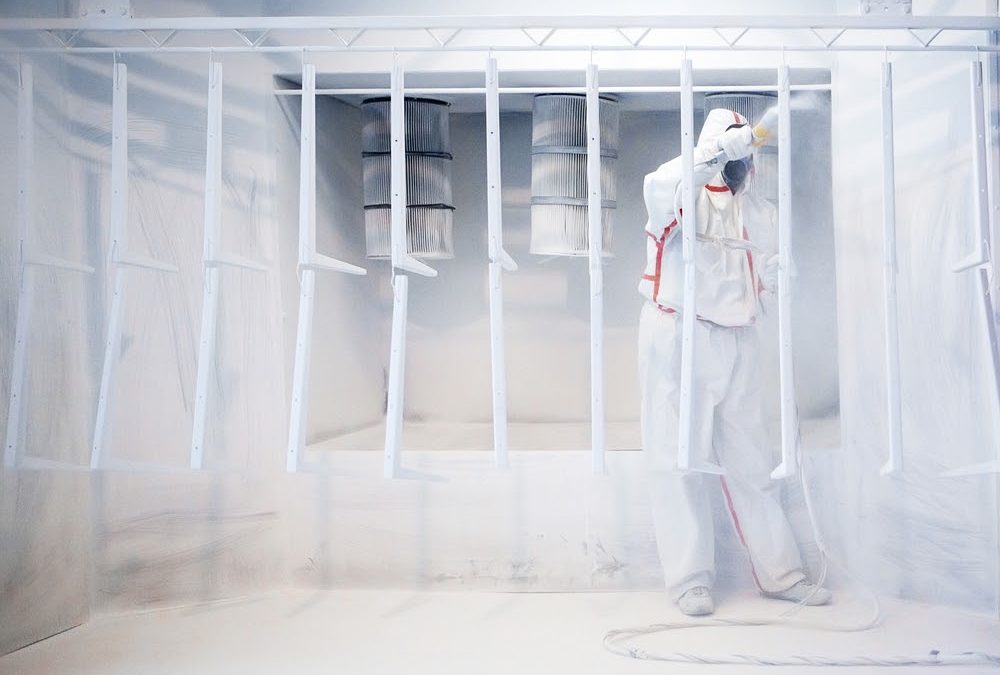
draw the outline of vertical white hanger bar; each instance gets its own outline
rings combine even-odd
[[[791,208],[791,147],[789,69],[783,62],[778,69],[778,236],[779,259],[778,302],[779,367],[781,432],[781,462],[771,474],[772,479],[780,479],[797,475],[799,468],[799,446],[800,434],[794,377],[792,325],[792,285]]]
[[[989,183],[986,163],[987,151],[984,86],[981,60],[972,61],[970,73],[972,100],[974,199],[975,250],[954,268],[955,273],[973,268],[977,276],[978,289],[977,298],[985,328],[985,359],[991,368],[990,393],[994,442],[994,457],[987,461],[949,471],[944,476],[988,474],[1000,474],[1000,341],[996,319],[995,299],[992,295],[990,273],[997,274],[996,267],[992,260],[989,203]]]
[[[407,252],[407,233],[406,229],[407,207],[405,152],[405,119],[404,74],[401,66],[395,59],[391,75],[390,114],[390,148],[391,190],[390,245],[392,271],[393,307],[390,353],[390,367],[387,388],[387,404],[384,467],[384,477],[394,478],[400,465],[400,444],[403,421],[406,323],[408,292],[408,280],[405,274],[397,274],[396,270],[402,266]]]
[[[692,76],[692,63],[686,58],[681,61],[680,80],[682,184],[682,207],[684,212],[681,218],[682,249],[684,265],[684,301],[682,317],[681,384],[679,407],[678,470],[689,470],[691,466],[691,442],[693,427],[693,377],[695,353],[693,339],[696,317],[695,295],[696,287],[695,265],[696,215],[693,186],[693,161],[694,135]]]
[[[287,472],[295,472],[301,466],[308,423],[308,396],[316,270],[333,271],[359,275],[367,274],[365,269],[319,253],[316,249],[316,104],[315,65],[303,62],[300,138],[299,233],[298,262],[300,290],[288,442],[286,465]]]
[[[902,423],[897,291],[897,276],[898,272],[896,242],[894,156],[894,136],[892,64],[887,61],[882,63],[881,88],[882,129],[883,237],[883,262],[885,349],[886,367],[888,444],[889,458],[880,471],[881,475],[892,475],[902,470]]]
[[[696,294],[696,242],[697,230],[694,179],[694,142],[693,82],[692,63],[687,57],[681,60],[680,78],[682,179],[681,184],[683,212],[680,216],[684,270],[684,295],[682,316],[681,382],[679,407],[678,453],[677,468],[682,471],[698,471],[708,473],[723,474],[722,469],[704,458],[693,461],[691,455],[694,407],[693,375],[696,364],[696,355],[694,339],[697,317]]]
[[[996,309],[996,299],[992,293],[990,274],[997,275],[996,264],[992,259],[989,201],[989,183],[986,161],[988,149],[985,115],[985,101],[982,63],[977,59],[971,64],[971,73],[973,108],[973,149],[976,192],[974,200],[977,230],[976,235],[983,264],[976,270],[979,284],[978,302],[983,319],[985,331],[986,362],[992,366],[991,392],[993,430],[994,434],[994,459],[982,466],[982,473],[1000,473],[1000,336],[998,332]]]
[[[406,349],[406,330],[408,303],[408,275],[398,274],[392,278],[393,292],[393,308],[390,351],[390,369],[389,373],[384,466],[384,477],[395,478],[401,465],[400,445],[403,421],[405,357]]]
[[[20,445],[24,404],[24,384],[29,348],[31,317],[33,313],[35,277],[34,269],[24,264],[32,229],[33,211],[32,185],[34,160],[34,129],[33,74],[31,63],[20,64],[18,99],[17,179],[18,183],[17,215],[19,235],[19,248],[20,286],[17,310],[14,351],[12,364],[4,456],[4,464],[8,467],[15,467],[21,460]]]
[[[107,442],[108,418],[113,391],[114,377],[120,355],[122,313],[126,271],[119,263],[124,253],[126,242],[126,222],[128,211],[128,164],[127,65],[116,62],[113,67],[111,182],[110,264],[109,269],[113,278],[113,294],[105,334],[105,348],[91,455],[91,469],[98,469],[102,467]]]
[[[113,398],[114,378],[120,357],[122,316],[124,308],[125,277],[128,267],[177,273],[177,266],[146,257],[130,255],[127,246],[128,191],[128,136],[127,65],[116,62],[113,67],[111,182],[111,211],[109,261],[108,269],[113,279],[113,293],[105,333],[105,349],[91,454],[91,469],[101,469],[106,463],[109,416]]]
[[[404,71],[400,63],[394,60],[391,78],[390,114],[391,136],[390,157],[391,179],[391,214],[390,243],[391,261],[393,268],[426,276],[433,277],[437,275],[436,271],[424,263],[412,257],[408,252],[407,223],[406,207],[407,203],[406,184],[405,129]]]
[[[220,298],[220,266],[264,271],[268,268],[263,264],[221,251],[220,238],[222,211],[222,173],[223,65],[212,58],[209,63],[207,110],[205,197],[203,259],[203,297],[195,396],[195,402],[190,465],[192,469],[203,469],[205,450],[204,445],[209,382],[216,354],[216,329]]]
[[[604,342],[602,253],[603,249],[601,171],[601,141],[598,67],[592,63],[587,66],[586,77],[587,177],[588,189],[588,229],[590,296],[591,372],[592,471],[598,474],[605,472],[605,447],[606,443],[604,397],[604,370],[603,347]]]
[[[301,456],[304,448],[308,416],[308,393],[314,304],[315,270],[308,266],[315,244],[315,64],[303,63],[302,81],[300,138],[299,233],[298,255],[300,290],[288,442],[286,468],[289,472],[297,471],[301,463]]]
[[[496,59],[491,56],[487,58],[486,71],[487,195],[491,361],[493,396],[493,420],[495,465],[504,469],[508,464],[507,393],[503,317],[503,272],[517,270],[516,265],[503,248],[502,219],[502,199],[498,71]]]
[[[221,161],[222,145],[222,88],[223,68],[220,62],[211,59],[209,65],[207,111],[207,127],[203,259],[205,263],[215,259],[218,243],[219,223],[221,208],[222,171]],[[202,469],[204,462],[204,446],[209,380],[214,361],[219,297],[219,269],[217,265],[203,264],[203,298],[194,407],[194,416],[190,465],[192,469]]]
[[[391,183],[390,246],[391,263],[393,268],[399,268],[407,251],[406,222],[406,204],[405,127],[404,73],[401,65],[394,58],[390,86],[390,179]]]

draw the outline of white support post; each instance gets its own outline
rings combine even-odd
[[[112,276],[113,294],[105,334],[105,349],[91,456],[91,469],[99,469],[102,465],[106,442],[105,437],[107,430],[114,375],[120,354],[122,301],[124,290],[124,269],[115,263],[125,243],[125,221],[127,217],[128,181],[127,65],[115,63],[113,78],[111,184],[112,191],[111,206],[110,262],[108,269]]]
[[[308,419],[308,395],[315,285],[315,272],[319,270],[334,271],[359,275],[367,274],[365,269],[319,254],[316,249],[316,107],[315,64],[303,63],[300,144],[299,237],[298,266],[300,281],[300,293],[286,467],[289,472],[297,471],[301,465],[305,442]]]
[[[778,296],[779,371],[781,428],[781,462],[770,475],[775,480],[797,475],[799,470],[800,433],[795,389],[793,360],[792,319],[791,315],[792,301],[791,206],[791,147],[789,69],[783,63],[778,69],[778,235],[779,261]]]
[[[401,462],[400,452],[404,407],[406,321],[408,302],[408,278],[396,269],[420,272],[422,268],[431,269],[407,255],[408,241],[406,228],[407,206],[405,154],[405,118],[404,73],[400,64],[394,61],[390,84],[390,168],[391,192],[390,247],[392,271],[393,308],[389,377],[387,385],[387,410],[384,454],[384,477],[395,478]]]
[[[437,275],[436,271],[424,263],[409,255],[406,225],[407,218],[406,213],[407,200],[406,187],[405,139],[405,111],[404,72],[402,67],[398,62],[394,62],[391,77],[390,93],[391,137],[390,157],[391,169],[391,217],[390,240],[391,261],[393,268],[423,276],[433,277]]]
[[[433,277],[437,275],[436,271],[411,256],[408,251],[408,241],[406,228],[407,212],[405,149],[405,113],[404,72],[399,62],[394,62],[391,76],[390,115],[391,137],[390,155],[391,175],[391,212],[390,245],[394,295],[386,428],[384,474],[388,478],[395,477],[400,465],[400,445],[402,433],[404,406],[406,325],[408,294],[408,280],[403,271]]]
[[[990,393],[994,442],[994,457],[987,461],[949,471],[944,476],[956,476],[990,474],[1000,474],[1000,337],[997,325],[995,299],[992,295],[990,273],[998,273],[992,260],[989,209],[989,185],[986,162],[987,150],[983,76],[981,63],[977,58],[971,65],[972,120],[973,136],[974,207],[976,247],[972,253],[954,267],[954,272],[975,269],[978,285],[977,300],[984,324],[985,334],[985,360],[991,367]]]
[[[106,327],[104,357],[91,454],[91,470],[104,467],[115,371],[120,357],[121,332],[126,270],[127,266],[167,272],[178,272],[175,266],[148,258],[130,255],[127,250],[128,184],[128,146],[127,65],[120,63],[114,63],[112,109],[111,218],[109,256],[109,271],[113,278],[113,294]]]
[[[506,389],[507,385],[506,376],[503,320],[503,271],[516,271],[517,266],[503,248],[502,217],[502,198],[498,72],[496,59],[491,56],[487,58],[486,72],[487,187],[490,324],[491,350],[491,366],[493,393],[493,420],[495,465],[502,468],[508,467],[508,442]]]
[[[606,434],[605,430],[603,345],[604,341],[602,252],[603,248],[601,175],[601,142],[598,67],[594,64],[589,64],[586,73],[587,180],[588,186],[588,231],[590,295],[591,373],[592,470],[596,475],[606,472],[605,457]]]
[[[262,271],[266,269],[264,265],[235,256],[221,253],[218,240],[221,220],[222,178],[222,129],[223,65],[213,60],[209,63],[208,84],[203,260],[203,298],[195,394],[190,465],[193,470],[204,468],[204,447],[209,381],[216,353],[216,332],[219,303],[220,266],[225,265]]]
[[[390,366],[388,382],[388,391],[384,469],[384,475],[387,479],[396,477],[401,464],[400,446],[403,418],[407,312],[408,308],[408,276],[403,273],[393,276],[393,308],[390,353]]]
[[[300,272],[300,290],[293,378],[288,447],[286,466],[287,471],[294,472],[298,470],[301,464],[301,456],[304,450],[308,417],[308,390],[311,355],[313,312],[314,306],[315,270],[303,268]]]
[[[34,307],[35,267],[42,266],[85,273],[94,273],[93,267],[63,259],[39,250],[33,238],[34,222],[33,176],[34,170],[34,116],[33,71],[31,63],[21,63],[18,71],[17,180],[18,190],[17,207],[20,283],[10,384],[10,394],[4,452],[4,465],[10,467],[19,466],[25,455],[20,443],[25,426],[24,407],[24,387],[30,350],[31,326]]]
[[[17,215],[20,241],[19,261],[21,274],[15,333],[4,457],[4,466],[13,467],[19,463],[21,454],[19,449],[22,424],[24,385],[34,297],[34,270],[24,264],[24,260],[33,218],[32,182],[34,159],[34,128],[33,77],[31,64],[22,64],[19,73],[18,108],[17,172],[18,188]]]
[[[215,352],[218,309],[219,271],[217,267],[203,264],[203,298],[195,397],[190,465],[192,469],[202,469],[204,460],[204,443],[209,379]],[[214,258],[216,243],[215,239],[220,216],[222,172],[221,166],[222,86],[222,63],[211,61],[209,66],[208,85],[206,161],[204,224],[203,263]]]
[[[697,462],[692,460],[691,449],[693,430],[694,401],[693,378],[696,361],[694,334],[697,318],[696,295],[696,252],[697,230],[694,182],[694,127],[693,104],[693,77],[691,61],[686,58],[681,61],[680,75],[682,184],[682,213],[680,217],[684,266],[684,298],[682,317],[681,379],[677,468],[682,471],[695,471],[723,475],[722,468],[701,457]]]
[[[889,458],[880,470],[880,475],[892,475],[902,470],[902,421],[897,292],[897,276],[898,270],[896,244],[894,154],[894,134],[892,64],[886,61],[882,64],[881,87],[882,132],[883,242],[884,324],[885,334],[888,442]]]

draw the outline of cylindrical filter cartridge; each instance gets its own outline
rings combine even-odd
[[[431,99],[407,97],[404,102],[405,126],[407,217],[406,215],[407,252],[417,258],[440,259],[453,257],[453,216],[451,163],[448,102]],[[390,258],[391,184],[391,139],[390,98],[380,97],[362,101],[362,138],[364,199],[367,257],[372,258]]]
[[[544,255],[587,256],[589,251],[586,103],[586,96],[577,94],[541,94],[533,98],[531,230],[531,253]],[[616,207],[616,175],[619,132],[619,105],[616,97],[601,95],[600,100],[601,168],[603,255],[611,254],[612,212]]]

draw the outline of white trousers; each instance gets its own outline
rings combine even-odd
[[[698,320],[694,335],[696,357],[693,384],[693,424],[691,462],[715,461],[727,471],[720,484],[736,530],[748,552],[754,579],[760,591],[777,592],[789,588],[805,577],[795,539],[779,502],[778,484],[770,479],[771,460],[766,450],[760,384],[757,365],[759,348],[756,327],[728,328]],[[647,461],[649,487],[657,545],[668,593],[675,599],[694,586],[713,586],[715,565],[713,522],[708,490],[718,479],[713,475],[678,471],[676,465],[678,437],[682,319],[679,314],[668,314],[647,301],[640,316],[638,363],[640,371],[643,452]]]

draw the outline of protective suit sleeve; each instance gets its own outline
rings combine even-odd
[[[653,173],[647,174],[644,180],[644,198],[651,228],[666,227],[676,216],[676,209],[681,207],[681,196],[679,190],[682,179],[682,157],[677,157],[659,166]],[[697,191],[703,188],[721,169],[721,165],[717,157],[718,149],[698,146],[694,150],[694,186]]]

